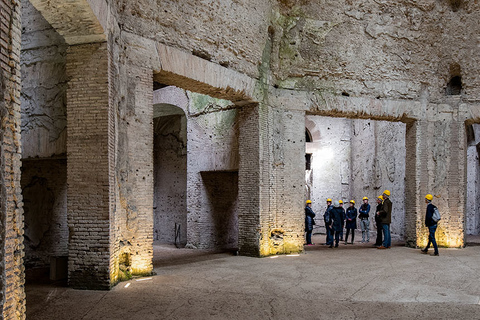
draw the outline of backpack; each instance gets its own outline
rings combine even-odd
[[[435,205],[434,207],[434,212],[432,216],[432,220],[436,223],[441,220],[441,216],[439,211],[437,207]]]

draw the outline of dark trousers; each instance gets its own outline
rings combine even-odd
[[[347,227],[346,231],[345,242],[347,242],[349,234],[350,230],[351,231],[352,237],[352,244],[354,241],[355,229],[348,229]]]
[[[327,226],[326,229],[326,244],[329,245],[333,245],[333,231],[331,227]]]
[[[381,246],[383,242],[382,237],[383,228],[382,227],[380,223],[377,223],[377,235],[375,245],[377,246]]]
[[[340,235],[343,232],[341,231],[336,231],[334,232],[335,234],[335,247],[338,247]]]
[[[311,238],[312,234],[312,231],[314,230],[308,230],[310,231],[306,231],[306,240],[307,244],[312,244]]]
[[[428,227],[429,231],[429,240],[427,245],[425,249],[427,251],[430,246],[430,244],[433,244],[434,248],[434,253],[438,253],[438,248],[435,237],[435,233],[437,228],[437,225],[433,225],[435,226],[430,226]]]

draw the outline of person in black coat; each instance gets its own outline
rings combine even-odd
[[[382,236],[382,227],[381,218],[379,214],[375,214],[375,222],[377,231],[377,235],[375,244],[374,245],[375,247],[379,247],[381,246],[383,241]],[[382,208],[383,196],[378,196],[377,199],[377,204],[376,211],[377,213],[382,211]]]
[[[306,239],[307,245],[313,245],[311,238],[313,229],[313,225],[315,224],[314,218],[315,214],[311,208],[312,204],[311,200],[307,200],[306,202],[305,213],[305,225]]]
[[[358,213],[357,210],[354,205],[355,205],[355,201],[351,199],[350,203],[350,207],[346,209],[346,231],[345,244],[347,244],[348,238],[350,231],[351,231],[352,236],[352,240],[351,244],[355,243],[354,242],[354,233],[357,226],[356,225],[356,221]]]
[[[433,220],[433,215],[436,207],[431,203],[433,199],[433,197],[430,193],[425,196],[425,201],[428,205],[427,206],[425,220],[425,225],[428,227],[429,231],[429,238],[427,246],[422,250],[422,253],[428,253],[428,249],[431,243],[434,247],[434,256],[438,256],[439,255],[438,248],[435,237],[435,233],[437,228],[437,221]]]
[[[337,248],[339,243],[340,234],[343,230],[345,218],[345,214],[344,210],[340,206],[338,201],[336,201],[334,205],[332,210],[330,211],[331,223],[331,229],[332,229],[334,233],[335,243],[335,248]],[[333,247],[333,244],[328,247],[331,248]]]

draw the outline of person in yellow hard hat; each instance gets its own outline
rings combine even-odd
[[[382,246],[378,247],[378,249],[387,249],[391,247],[391,240],[390,227],[391,221],[392,203],[390,199],[389,200],[390,194],[391,194],[389,190],[385,190],[383,193],[383,197],[384,199],[382,208],[380,212],[379,213],[381,220],[382,227],[383,233],[383,242]]]
[[[312,201],[307,199],[306,203],[305,212],[305,224],[306,240],[306,244],[309,245],[313,245],[311,238],[313,229],[313,225],[315,224],[314,218],[315,214],[311,207],[312,205]]]
[[[366,197],[363,197],[363,202],[359,209],[359,216],[362,233],[362,243],[369,242],[370,240],[369,226],[370,224],[369,217],[369,213],[371,208],[369,203],[368,202],[368,197],[364,196]]]
[[[434,247],[434,251],[433,256],[439,256],[438,248],[435,237],[435,233],[437,228],[438,219],[436,222],[434,216],[435,210],[439,210],[431,203],[433,199],[433,195],[428,193],[425,197],[425,201],[427,205],[425,220],[425,224],[429,230],[429,234],[428,243],[424,250],[422,248],[421,252],[426,254],[431,243]]]
[[[375,221],[377,232],[376,243],[375,241],[374,247],[378,247],[382,246],[382,229],[381,218],[379,214],[380,211],[382,211],[383,201],[384,200],[382,195],[381,195],[377,197],[377,204],[376,208]]]
[[[343,206],[344,203],[343,200],[341,200],[337,201],[339,202],[339,206],[343,212],[343,218],[342,229],[339,234],[340,240],[341,241],[343,241],[344,232],[343,231],[343,227],[345,223],[345,210]]]
[[[324,220],[326,232],[326,241],[325,245],[333,245],[333,235],[332,222],[332,218],[329,212],[333,209],[332,200],[333,199],[329,198],[327,200],[327,207],[324,214]]]
[[[356,208],[355,207],[355,202],[354,200],[350,200],[350,205],[348,209],[347,207],[346,214],[346,222],[345,229],[346,227],[345,246],[347,243],[349,234],[351,231],[352,237],[351,245],[352,244],[354,243],[354,235],[356,227],[356,223],[357,215],[358,213]]]

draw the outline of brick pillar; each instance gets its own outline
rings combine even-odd
[[[455,119],[455,113],[449,115],[437,115],[430,120],[417,121],[407,125],[406,148],[407,146],[406,173],[406,235],[407,245],[414,247],[424,247],[428,240],[428,230],[424,224],[426,206],[424,197],[428,192],[435,196],[433,202],[439,209],[442,215],[442,219],[438,226],[436,236],[438,245],[448,247],[462,247],[464,243],[465,221],[466,186],[466,133],[464,123]]]
[[[304,213],[303,209],[305,164],[304,160],[305,146],[305,119],[304,112],[276,109],[263,105],[246,107],[241,110],[240,125],[239,151],[240,155],[239,174],[239,245],[240,253],[244,255],[263,256],[278,254],[299,252],[303,250],[304,236]]]
[[[111,285],[110,276],[110,230],[112,171],[114,155],[112,149],[113,132],[109,99],[108,51],[106,43],[70,46],[67,52],[67,65],[66,69],[69,80],[67,92],[67,204],[69,233],[69,283],[73,288],[92,289],[109,289]]]
[[[20,125],[20,48],[21,36],[20,1],[12,0],[0,0],[1,17],[0,22],[0,245],[0,296],[1,312],[0,319],[25,319],[24,269],[23,264],[24,251],[23,242],[23,207],[20,182],[21,152]]]

